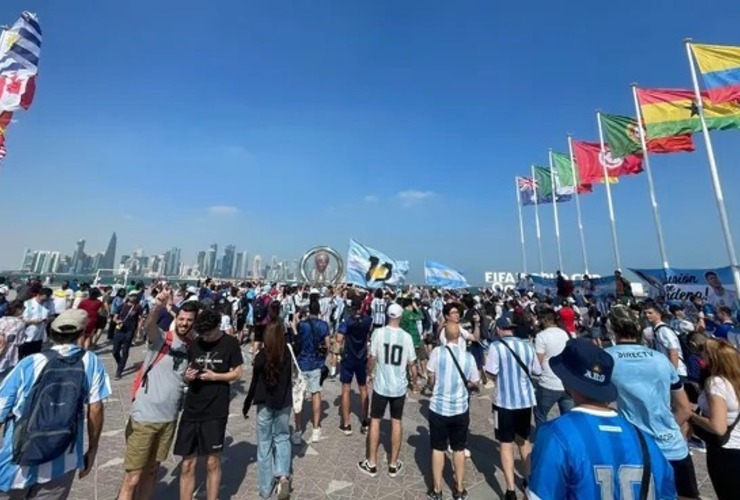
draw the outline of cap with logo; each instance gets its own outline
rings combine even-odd
[[[561,380],[564,386],[575,391],[594,402],[609,403],[617,400],[617,390],[611,381],[614,364],[613,358],[606,352],[587,339],[581,338],[568,341],[562,353],[550,359],[549,364],[552,370]]]

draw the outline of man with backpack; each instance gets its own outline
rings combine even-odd
[[[165,291],[157,294],[155,305],[144,326],[148,342],[147,354],[131,388],[132,404],[131,415],[126,428],[126,453],[124,459],[125,473],[118,500],[130,500],[135,497],[144,500],[151,497],[159,464],[167,458],[173,440],[184,389],[183,379],[188,363],[189,337],[198,312],[198,304],[194,302],[184,302],[178,312],[175,321],[175,331],[164,331],[156,324],[159,313],[165,309],[171,300],[171,292]]]
[[[0,451],[0,499],[33,498],[64,499],[68,497],[77,468],[81,479],[88,475],[93,467],[103,426],[104,414],[103,402],[111,393],[109,380],[102,362],[96,354],[82,349],[76,343],[84,333],[88,318],[86,312],[79,310],[66,310],[51,323],[50,337],[54,345],[47,351],[29,356],[20,361],[0,386],[0,421],[5,423],[4,437]],[[87,451],[83,454],[84,438],[85,407],[87,412]]]

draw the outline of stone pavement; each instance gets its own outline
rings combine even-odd
[[[404,436],[401,457],[406,470],[394,480],[387,475],[387,455],[390,450],[390,424],[385,420],[381,427],[381,443],[379,473],[376,478],[369,478],[358,471],[356,463],[365,457],[365,436],[359,433],[359,399],[353,395],[353,435],[348,437],[338,431],[340,384],[328,379],[324,386],[322,438],[319,443],[293,447],[294,489],[292,498],[301,500],[424,499],[427,485],[431,483],[429,438],[426,417],[428,406],[427,397],[409,396],[404,413]],[[133,367],[121,381],[111,381],[113,392],[105,407],[105,424],[94,471],[85,480],[76,480],[70,498],[83,500],[112,499],[116,497],[123,472],[122,467],[125,449],[124,432],[130,406],[129,391],[133,376]],[[223,475],[219,499],[257,499],[256,474],[256,438],[254,409],[248,421],[241,416],[241,408],[251,374],[248,359],[245,380],[234,385],[227,435],[227,447],[223,454]],[[493,421],[491,413],[491,390],[486,390],[471,402],[471,435],[468,444],[472,454],[466,465],[466,484],[471,500],[501,498],[503,481],[497,444],[493,439]],[[155,493],[156,500],[178,499],[178,460],[171,456],[161,468]],[[695,454],[694,458],[703,498],[715,498],[706,471],[703,454]],[[196,498],[205,498],[205,466],[200,463],[197,474]],[[114,372],[109,345],[98,350],[111,376]],[[131,350],[130,362],[137,368],[143,358],[143,347],[138,347]],[[445,472],[445,498],[451,498],[452,473],[448,462]],[[311,427],[309,423],[305,437],[310,437]]]

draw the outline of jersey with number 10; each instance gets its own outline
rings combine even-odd
[[[639,500],[644,460],[636,428],[624,418],[611,411],[600,411],[575,408],[574,410],[544,425],[538,430],[536,442],[532,455],[532,470],[527,497],[531,500]],[[651,437],[644,434],[648,446],[651,462],[651,489],[648,500],[676,499],[673,469]]]
[[[411,335],[402,329],[389,326],[385,326],[374,331],[371,342],[370,353],[376,360],[373,387],[373,391],[383,396],[391,398],[405,396],[408,385],[406,373],[408,364],[416,360],[416,354]]]

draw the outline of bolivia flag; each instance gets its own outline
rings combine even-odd
[[[697,62],[710,98],[715,103],[723,103],[740,99],[740,47],[713,45],[691,44],[691,48]]]
[[[699,132],[701,127],[694,91],[678,89],[637,89],[638,98],[648,138],[652,139]],[[709,130],[723,130],[740,128],[740,106],[737,102],[714,103],[709,100],[707,92],[703,92],[704,113]]]
[[[613,157],[609,151],[608,145],[605,145],[605,152],[602,156],[600,143],[572,141],[574,154],[581,182],[603,182],[604,177],[603,170],[604,165],[608,173],[609,178],[618,177],[625,175],[639,174],[642,170],[642,155],[630,155],[623,157]]]

